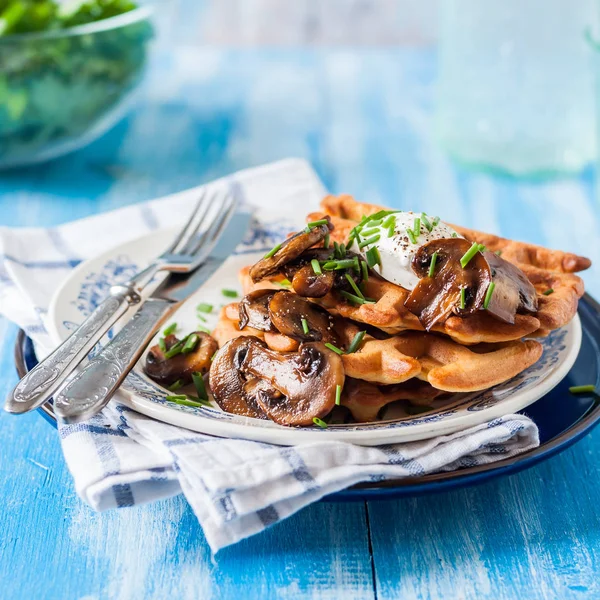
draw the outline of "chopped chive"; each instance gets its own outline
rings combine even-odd
[[[350,285],[356,294],[356,295],[362,299],[364,299],[364,295],[356,284],[353,278],[347,273],[346,272],[345,276]]]
[[[188,397],[182,398],[176,397],[178,398],[171,398],[167,397],[167,400],[171,400],[176,404],[185,406],[198,408],[202,408],[206,406],[211,406],[207,401],[197,401],[193,400]]]
[[[207,321],[207,319],[203,316],[197,313],[196,318],[203,323],[206,323]]]
[[[462,287],[460,293],[460,309],[465,309],[466,303],[466,288]]]
[[[182,395],[168,395],[167,394],[166,399],[170,401],[182,400],[186,400],[187,398],[188,397],[184,394]]]
[[[427,230],[430,232],[432,231],[433,227],[432,223],[429,220],[426,215],[426,213],[422,213],[421,215],[421,219]]]
[[[406,233],[412,244],[416,244],[417,242],[414,232],[410,229],[408,229],[407,228]]]
[[[200,312],[207,313],[211,313],[213,309],[213,305],[205,303],[201,303],[196,306],[196,310]]]
[[[322,265],[322,269],[327,270],[339,270],[351,268],[355,268],[357,257],[352,259],[348,259],[327,261]]]
[[[436,227],[439,223],[440,222],[440,218],[441,217],[437,216],[433,218],[432,224],[432,228]]]
[[[316,258],[311,260],[311,265],[313,270],[316,275],[322,275],[322,272],[321,267],[318,260]]]
[[[367,237],[378,234],[379,233],[379,229],[375,228],[371,229],[361,231],[361,234],[363,237]]]
[[[183,387],[184,383],[183,380],[179,379],[178,380],[168,387],[169,391],[176,391],[182,387]]]
[[[368,226],[371,227],[377,227],[381,225],[383,221],[382,217],[378,219],[369,219],[367,222]]]
[[[364,304],[373,304],[376,302],[373,300],[365,297],[363,298],[347,292],[343,290],[340,290],[339,293],[341,295],[346,299],[355,304],[361,305]]]
[[[348,242],[346,246],[346,250],[349,250],[353,245],[355,240],[354,236],[353,238],[349,238]]]
[[[587,385],[573,386],[569,387],[569,392],[572,394],[595,393],[595,385],[589,384],[591,385]]]
[[[326,249],[328,249],[330,244],[330,235],[331,234],[327,233],[324,239],[324,246],[322,246]]]
[[[366,252],[366,256],[367,262],[369,267],[372,268],[376,265],[381,265],[381,260],[379,252],[377,247],[373,247]]]
[[[359,348],[366,333],[366,331],[360,331],[355,335],[346,352],[346,354],[350,354],[356,352]]]
[[[159,347],[161,351],[163,354],[167,352],[167,349],[166,344],[164,338],[161,337],[158,342]]]
[[[215,351],[213,355],[212,354],[210,361],[211,359],[211,363],[213,361],[216,356],[218,352],[218,351],[219,350]]]
[[[182,353],[186,354],[192,352],[196,347],[199,341],[199,338],[197,334],[194,333],[187,337],[187,338],[182,349]]]
[[[354,263],[352,267],[355,272],[356,272],[359,276],[361,272],[360,265],[359,257],[355,255],[353,259]]]
[[[413,228],[413,232],[416,238],[418,238],[420,234],[421,226],[421,219],[418,217],[414,219]]]
[[[458,236],[459,235],[455,232],[453,232],[451,237],[453,238],[457,238]]]
[[[192,379],[197,393],[199,398],[203,400],[208,400],[208,395],[206,389],[205,383],[202,374],[199,372],[192,372]]]
[[[327,219],[316,220],[318,221],[309,222],[304,230],[308,233],[314,228],[320,226],[325,225],[329,222],[328,221]]]
[[[238,296],[238,292],[234,290],[228,289],[222,289],[221,292],[223,296],[233,298],[237,298]]]
[[[498,250],[496,252],[495,250],[495,254],[498,256],[501,256],[502,254],[502,250]]]
[[[280,281],[276,282],[280,286],[288,288],[291,287],[291,282],[287,278]]]
[[[163,331],[163,335],[166,337],[172,334],[176,331],[177,327],[177,323],[175,322],[171,324]]]
[[[467,252],[463,256],[460,260],[461,267],[464,269],[475,255],[476,255],[479,250],[479,244],[476,242],[474,242]]]
[[[346,247],[344,243],[341,243],[339,246],[340,259],[344,259],[346,255]]]
[[[340,349],[336,347],[336,346],[328,342],[324,344],[327,348],[333,351],[339,355],[343,355],[345,353]]]
[[[388,233],[387,237],[389,238],[393,236],[395,232],[396,224],[396,217],[392,215],[390,223],[388,226]]]
[[[338,384],[336,387],[335,403],[336,405],[340,405],[341,401],[342,386]]]
[[[301,319],[303,331],[305,335],[308,335],[310,332],[307,320],[304,318]]]
[[[549,288],[543,292],[543,295],[547,296],[553,293],[554,292],[553,288]]]
[[[382,226],[384,228],[389,228],[391,223],[394,221],[395,221],[395,215],[390,215],[383,221]]]
[[[478,251],[481,253],[486,252],[487,250],[486,246],[483,244],[479,244],[478,247]]]
[[[318,426],[324,429],[327,428],[327,423],[324,422],[324,421],[317,417],[314,417],[313,419],[313,423]]]
[[[380,239],[380,234],[378,234],[366,239],[359,243],[359,248],[363,248],[367,246],[375,243],[379,241]]]
[[[361,261],[361,272],[363,281],[368,281],[369,277],[368,270],[368,266],[366,262],[365,261]]]
[[[268,252],[265,254],[263,258],[268,259],[266,258],[270,258],[277,252],[281,249],[282,245],[281,243],[280,243],[275,246]]]
[[[180,341],[172,347],[166,352],[164,354],[165,358],[168,359],[172,358],[177,355],[181,353],[183,348],[183,342]]]
[[[335,240],[333,244],[334,250],[334,258],[339,258],[339,245]]]
[[[487,309],[491,300],[495,287],[495,283],[494,282],[490,282],[484,299],[483,308]]]
[[[430,265],[428,275],[430,278],[434,276],[436,263],[437,261],[438,255],[438,251],[434,252],[432,256]]]

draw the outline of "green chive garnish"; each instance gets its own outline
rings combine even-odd
[[[206,389],[204,380],[202,374],[198,372],[194,372],[192,375],[192,379],[197,393],[199,398],[203,400],[208,400],[208,395]]]
[[[233,298],[237,298],[238,296],[238,292],[234,290],[228,289],[222,289],[221,292],[223,296]]]
[[[379,232],[380,231],[376,228],[372,229],[370,229],[361,231],[361,235],[364,237],[367,237],[378,234]]]
[[[464,269],[475,255],[476,255],[479,250],[479,243],[474,242],[467,252],[463,256],[460,260],[461,267]]]
[[[164,338],[160,338],[158,342],[159,347],[162,353],[165,354],[167,351],[166,344]]]
[[[301,321],[304,334],[307,335],[310,333],[307,320],[304,318],[302,318]]]
[[[414,230],[408,229],[407,228],[406,233],[412,244],[416,244],[417,242],[417,240],[413,231]]]
[[[368,222],[369,227],[377,227],[382,224],[383,219],[379,218],[380,219],[369,219]]]
[[[438,216],[434,217],[434,218],[432,222],[432,228],[436,227],[440,221],[440,217]]]
[[[355,268],[356,262],[357,257],[352,259],[334,260],[325,262],[322,266],[322,269],[327,270],[339,270],[351,268]]]
[[[346,255],[346,247],[344,243],[341,243],[339,246],[340,259],[344,259]]]
[[[362,299],[364,299],[364,295],[356,284],[354,280],[350,274],[346,273],[345,276],[350,285],[356,294],[356,295]]]
[[[543,292],[543,295],[547,296],[553,293],[554,292],[553,288],[550,288]]]
[[[434,276],[436,263],[437,262],[438,252],[434,252],[432,256],[430,265],[428,275],[430,278]]]
[[[346,352],[346,354],[350,354],[356,352],[359,348],[365,335],[366,335],[366,331],[360,331],[355,335]]]
[[[170,400],[176,404],[185,406],[198,408],[202,408],[206,406],[211,406],[207,401],[199,401],[193,400],[188,396],[182,398],[180,397],[168,397],[167,395],[167,400]]]
[[[339,293],[341,295],[352,303],[360,305],[365,304],[374,304],[376,301],[366,298],[362,298],[353,294],[347,292],[343,290],[340,290]]]
[[[183,380],[180,379],[176,381],[173,384],[168,387],[169,391],[176,391],[182,387],[183,387],[184,383]]]
[[[319,262],[316,258],[311,260],[311,265],[313,270],[316,275],[322,275],[322,272],[321,267]]]
[[[483,309],[487,309],[491,300],[495,287],[495,283],[491,282],[488,287],[485,297],[483,305]]]
[[[502,250],[498,250],[494,253],[498,256],[501,256],[502,254]]]
[[[340,259],[339,245],[335,240],[333,244],[334,250],[334,258],[338,259],[339,257]]]
[[[336,387],[336,391],[335,402],[336,405],[340,405],[341,401],[342,386],[338,384]]]
[[[431,222],[429,220],[426,215],[426,213],[422,213],[421,215],[421,219],[423,223],[429,232],[431,232],[433,228],[433,226]]]
[[[363,248],[367,246],[375,243],[379,241],[380,239],[380,233],[369,238],[364,240],[359,243],[359,248]]]
[[[453,232],[451,237],[453,238],[457,238],[458,236],[459,235],[455,232]]]
[[[324,429],[327,428],[327,423],[324,422],[324,421],[317,417],[313,418],[313,423],[318,426]]]
[[[396,222],[396,217],[392,215],[392,219],[387,229],[388,229],[388,233],[387,237],[389,238],[393,236],[395,232]]]
[[[349,238],[348,242],[346,246],[346,250],[349,250],[353,245],[355,240],[354,236],[353,238]]]
[[[188,396],[184,395],[168,395],[167,394],[166,399],[170,401],[182,400],[186,400]]]
[[[264,255],[265,260],[266,259],[271,257],[282,248],[282,244],[280,243],[275,246],[268,252]]]
[[[213,309],[213,305],[205,303],[201,303],[196,306],[196,310],[200,312],[207,313],[211,313]]]
[[[166,352],[164,354],[165,358],[168,359],[172,358],[177,355],[181,353],[183,348],[183,342],[180,341],[172,347]]]
[[[328,221],[327,219],[316,220],[318,221],[309,222],[304,230],[308,233],[314,228],[320,226],[325,225],[329,222]]]
[[[377,247],[373,247],[366,252],[366,256],[367,262],[369,267],[372,268],[376,265],[381,265],[381,260],[379,252]]]
[[[336,346],[328,342],[324,344],[327,348],[333,351],[339,355],[343,355],[345,353],[340,349],[336,347]]]
[[[171,324],[163,331],[163,335],[166,337],[172,334],[176,331],[177,327],[177,323],[175,322]]]
[[[413,232],[416,238],[418,238],[420,234],[421,226],[421,219],[418,217],[414,219],[413,230]]]
[[[281,286],[287,288],[291,287],[291,282],[287,278],[277,282],[275,283],[277,283]]]
[[[390,215],[383,221],[382,226],[384,228],[389,228],[392,222],[395,221],[395,217],[394,215]]]
[[[199,341],[199,338],[197,334],[194,333],[187,337],[187,338],[182,349],[182,353],[186,354],[192,352],[196,347]]]
[[[368,281],[369,276],[368,271],[368,266],[366,262],[365,261],[361,261],[361,272],[363,281]]]
[[[466,288],[462,287],[460,293],[460,309],[464,309],[466,305]]]
[[[322,246],[326,249],[328,249],[330,244],[330,235],[331,234],[327,233],[324,239],[324,246]]]
[[[569,387],[569,392],[573,394],[595,393],[595,385],[589,384],[591,385],[587,385],[573,386]]]
[[[203,323],[206,323],[207,321],[207,319],[203,316],[197,313],[196,318]]]

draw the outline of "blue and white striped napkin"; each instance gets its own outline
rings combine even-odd
[[[494,462],[529,450],[540,444],[536,425],[524,415],[510,415],[458,433],[424,441],[370,448],[337,442],[319,442],[289,448],[236,439],[222,439],[185,430],[147,418],[118,403],[118,396],[102,413],[85,423],[58,427],[64,454],[80,497],[97,510],[136,505],[183,492],[199,520],[213,552],[263,530],[322,497],[361,482],[414,476]],[[34,339],[39,357],[48,353],[55,343],[47,333],[46,322],[49,301],[61,282],[77,264],[113,246],[163,226],[175,225],[190,209],[198,193],[197,189],[49,229],[0,229],[0,313],[18,324]],[[288,160],[234,174],[229,181],[256,212],[274,219],[301,221],[308,210],[317,205],[325,190],[306,161]],[[97,234],[110,231],[110,237]]]

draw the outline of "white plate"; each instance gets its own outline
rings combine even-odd
[[[425,439],[467,428],[523,409],[550,391],[565,377],[575,361],[581,344],[581,324],[577,315],[571,323],[542,341],[544,352],[540,361],[510,381],[480,393],[456,396],[437,403],[435,410],[418,416],[409,416],[399,408],[392,410],[384,421],[369,424],[331,425],[325,430],[318,427],[294,428],[280,426],[270,421],[242,417],[223,412],[218,408],[195,408],[176,405],[165,399],[168,392],[145,376],[140,363],[128,377],[120,394],[120,400],[137,411],[167,423],[218,436],[241,438],[283,445],[290,445],[318,440],[341,440],[362,445],[376,445]],[[94,259],[81,264],[55,294],[49,312],[49,327],[56,342],[64,340],[76,325],[80,323],[106,294],[112,284],[125,280],[137,270],[146,265],[173,236],[173,230],[164,230],[122,245]],[[281,225],[276,229],[256,224],[253,231],[209,281],[184,304],[175,316],[180,332],[187,333],[195,329],[197,323],[195,307],[200,302],[212,303],[216,308],[206,324],[209,328],[216,322],[219,306],[231,301],[220,293],[222,289],[240,289],[237,279],[238,268],[251,263],[282,238]]]

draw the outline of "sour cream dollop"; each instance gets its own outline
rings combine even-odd
[[[380,225],[373,227],[365,224],[363,231],[374,231],[368,237],[379,235],[379,240],[368,246],[358,250],[365,258],[368,250],[374,246],[378,248],[381,261],[381,265],[375,265],[372,269],[388,281],[412,291],[420,279],[414,272],[411,266],[413,257],[421,246],[433,240],[455,237],[463,237],[448,225],[440,221],[429,231],[422,218],[422,213],[400,211],[395,213],[395,226],[390,237],[388,228],[384,228],[387,218],[386,216]],[[406,230],[413,230],[416,218],[421,218],[420,231],[414,244]],[[426,217],[431,224],[434,217]]]

